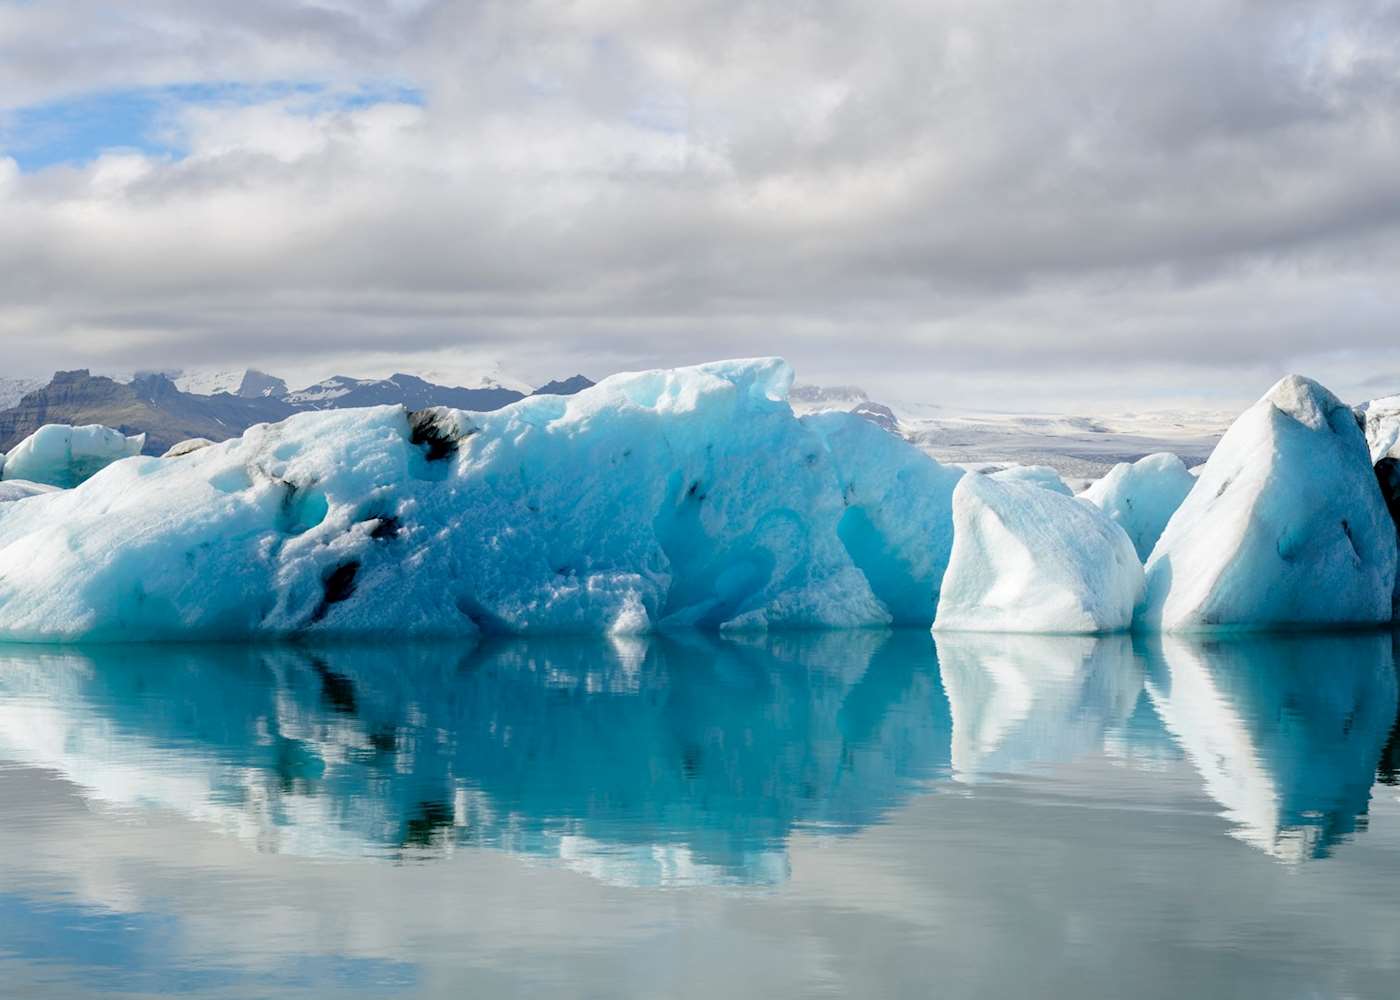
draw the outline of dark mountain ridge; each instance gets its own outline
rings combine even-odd
[[[252,399],[229,395],[199,396],[183,393],[164,375],[143,375],[126,384],[104,376],[93,376],[86,369],[56,373],[48,385],[25,395],[15,407],[0,413],[0,450],[7,450],[46,423],[103,424],[128,434],[147,433],[146,452],[158,454],[179,441],[195,437],[223,440],[237,435],[255,423],[282,420],[296,409],[283,401],[268,397]]]
[[[410,374],[398,373],[386,379],[355,379],[340,375],[292,392],[282,379],[249,369],[237,391],[204,395],[181,391],[167,373],[141,373],[127,383],[82,369],[55,373],[48,384],[25,394],[14,407],[0,412],[0,452],[8,450],[46,423],[101,424],[129,434],[146,433],[145,452],[158,455],[180,441],[198,437],[218,441],[237,436],[253,424],[279,421],[299,411],[402,404],[410,409],[443,406],[476,411],[494,410],[525,397],[521,392],[501,387],[469,388],[438,385]],[[535,394],[571,394],[594,384],[580,374],[541,386]]]
[[[554,380],[546,383],[535,390],[531,395],[572,395],[591,387],[597,383],[579,373],[568,378],[561,380]]]
[[[282,398],[298,408],[311,409],[345,408],[392,404],[402,404],[414,410],[437,405],[476,411],[494,410],[525,397],[521,392],[500,387],[472,389],[438,385],[406,373],[397,373],[386,379],[366,380],[335,376],[307,388],[285,393]]]

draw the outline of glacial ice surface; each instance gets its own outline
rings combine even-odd
[[[49,423],[41,427],[18,444],[0,460],[0,480],[24,480],[66,488],[76,486],[113,462],[139,454],[145,442],[145,435],[126,436],[119,431],[99,425],[74,426]]]
[[[1172,517],[1147,562],[1147,584],[1139,617],[1144,627],[1171,630],[1206,628],[1270,628],[1380,623],[1389,620],[1397,554],[1395,529],[1377,484],[1365,439],[1350,409],[1319,384],[1298,376],[1287,376],[1237,419],[1218,445],[1189,495]]]
[[[1090,503],[1036,486],[1001,482],[976,474],[963,477],[953,493],[954,544],[940,596],[935,628],[944,630],[1071,633],[1109,632],[1128,628],[1143,582],[1143,568],[1126,533]]]
[[[138,456],[109,466],[74,489],[0,507],[0,640],[203,638],[310,633],[451,635],[484,632],[633,632],[677,626],[754,629],[776,626],[857,626],[902,621],[930,623],[952,544],[951,495],[961,472],[942,467],[909,445],[850,413],[795,418],[785,399],[792,372],[780,359],[763,359],[615,376],[574,396],[535,396],[490,413],[386,407],[304,413],[172,460]]]
[[[0,503],[7,503],[34,496],[56,491],[58,487],[17,479],[8,481],[0,481]]]
[[[1073,491],[1052,467],[1041,465],[1014,465],[987,474],[992,478],[1001,482],[1021,483],[1039,486],[1067,496],[1073,495]]]
[[[1172,515],[1195,485],[1196,479],[1177,456],[1169,453],[1156,453],[1130,463],[1119,463],[1080,496],[1101,509],[1127,532],[1140,558],[1145,562]]]

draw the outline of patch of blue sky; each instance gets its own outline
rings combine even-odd
[[[338,109],[358,109],[382,103],[423,104],[423,91],[399,82],[367,83],[348,88],[304,81],[253,84],[234,82],[177,84],[167,86],[109,90],[26,107],[0,109],[0,155],[13,158],[25,173],[60,164],[82,165],[111,150],[133,150],[149,155],[178,160],[186,151],[176,124],[179,109],[192,106],[247,106],[282,101],[295,113],[315,114]]]

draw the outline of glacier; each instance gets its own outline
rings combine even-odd
[[[1170,518],[1195,485],[1196,479],[1177,455],[1158,452],[1134,462],[1117,464],[1101,479],[1089,486],[1080,496],[1102,510],[1128,533],[1140,558],[1146,561]]]
[[[0,507],[0,639],[27,641],[245,638],[252,636],[581,632],[629,633],[688,626],[739,630],[786,626],[836,627],[931,622],[953,542],[952,493],[961,476],[856,415],[830,412],[797,418],[785,400],[793,371],[777,358],[617,375],[575,396],[534,396],[488,414],[435,408],[411,413],[399,406],[304,413],[174,458],[132,457],[114,462],[74,488]]]
[[[0,480],[23,480],[65,488],[76,486],[116,460],[140,454],[147,437],[143,434],[128,436],[117,430],[99,425],[73,426],[50,423],[40,428],[17,444],[9,453],[0,457]]]
[[[1377,624],[1389,621],[1397,558],[1396,531],[1376,480],[1366,440],[1351,410],[1315,381],[1288,375],[1236,420],[1218,445],[1183,504],[1174,512],[1146,565],[1147,581],[1138,621],[1147,629],[1241,628],[1246,629]]]
[[[1036,485],[998,482],[985,475],[970,474],[959,481],[953,495],[954,544],[940,595],[935,630],[1076,633],[1110,632],[1128,629],[1143,583],[1143,568],[1125,531],[1090,503]]]

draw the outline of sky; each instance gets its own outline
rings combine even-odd
[[[463,2],[428,0],[129,0],[0,0],[0,376],[44,375],[57,368],[258,367],[297,376],[502,368],[530,381],[754,355],[784,355],[807,382],[859,384],[874,396],[962,407],[1095,411],[1245,404],[1290,370],[1318,377],[1349,400],[1400,391],[1400,0],[890,0]]]

